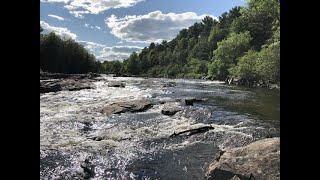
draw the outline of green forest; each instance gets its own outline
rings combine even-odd
[[[267,85],[272,83],[275,84],[280,84],[280,3],[276,0],[249,0],[246,7],[235,7],[228,12],[223,13],[217,21],[209,17],[205,17],[201,23],[196,23],[187,29],[183,29],[172,41],[168,42],[164,41],[160,44],[151,43],[149,47],[144,48],[139,54],[133,53],[128,59],[123,62],[123,69],[119,68],[122,72],[140,76],[157,77],[182,78],[203,78],[215,80],[237,79],[240,84],[251,86],[256,84]],[[106,62],[106,71],[112,71],[113,63]]]
[[[248,0],[246,7],[234,7],[228,12],[224,13],[216,20],[208,16],[203,19],[202,22],[197,23],[186,29],[181,30],[175,38],[169,42],[153,43],[143,49],[139,53],[133,52],[129,58],[122,62],[118,61],[106,61],[101,64],[95,60],[94,56],[88,53],[83,47],[72,40],[63,40],[52,33],[45,35],[41,35],[40,66],[43,70],[54,72],[74,73],[97,72],[109,74],[150,77],[183,78],[209,79],[213,80],[232,81],[237,82],[237,84],[249,86],[267,86],[271,84],[276,84],[280,85],[280,2],[277,0]]]
[[[75,41],[71,39],[64,39],[60,37],[52,32],[48,34],[41,34],[43,30],[40,26],[40,69],[43,71],[59,73],[76,74],[92,72],[99,72],[101,66],[100,62],[95,60],[95,55],[91,54],[81,45]]]

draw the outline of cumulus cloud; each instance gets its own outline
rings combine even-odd
[[[40,21],[40,24],[43,29],[45,33],[54,32],[61,37],[65,39],[70,39],[68,38],[75,39],[77,38],[77,35],[66,28],[62,27],[58,27],[52,26],[47,23],[44,21]]]
[[[104,20],[106,24],[111,30],[111,33],[122,40],[130,42],[160,42],[163,40],[170,40],[174,38],[181,29],[186,28],[192,25],[196,22],[200,22],[205,16],[210,16],[215,19],[217,18],[206,14],[202,15],[198,15],[193,12],[180,13],[182,14],[171,13],[165,14],[160,11],[155,11],[144,15],[135,16],[126,16],[123,18],[119,18],[114,15],[112,15]]]
[[[143,47],[135,46],[116,46],[108,47],[105,45],[93,42],[87,41],[77,41],[81,44],[92,53],[96,55],[97,60],[104,61],[112,61],[119,60],[121,61],[129,57],[132,52],[136,52],[140,51]]]
[[[50,14],[48,16],[56,19],[60,21],[63,21],[64,19],[64,18],[56,15]]]
[[[96,50],[100,50],[105,47],[106,47],[105,45],[93,42],[87,41],[76,41],[78,42],[84,46],[84,47],[92,52],[95,52]]]
[[[41,2],[54,3],[65,3],[65,4],[70,2],[70,0],[40,0]]]
[[[139,52],[142,48],[143,47],[133,46],[114,46],[112,47],[106,47],[101,50],[100,53],[96,58],[101,61],[113,61],[117,60],[121,61],[129,57],[132,52]]]
[[[64,7],[68,9],[70,13],[74,15],[75,17],[82,18],[84,17],[83,14],[89,14],[87,13],[94,14],[98,14],[111,8],[126,8],[134,5],[145,0],[41,0],[41,2],[48,2],[55,3],[53,2],[59,3],[63,3],[67,4]]]

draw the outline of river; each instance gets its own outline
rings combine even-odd
[[[217,81],[172,79],[117,77],[110,77],[103,75],[94,83],[95,89],[85,89],[78,91],[63,91],[40,94],[40,179],[203,179],[207,167],[221,149],[243,146],[259,139],[269,137],[280,137],[280,99],[278,90],[253,89],[231,86]],[[108,116],[101,113],[101,109],[107,104],[120,101],[129,101],[143,98],[147,98],[155,104],[151,108],[144,112],[116,114]],[[213,130],[189,136],[178,136],[174,138],[168,138],[173,133],[202,126],[212,124]],[[172,116],[162,115],[161,110],[165,107],[180,107],[181,111]],[[180,101],[188,97],[192,97],[205,100],[196,103],[192,106],[183,105]],[[108,87],[108,81],[122,81],[126,84],[125,88]],[[93,141],[91,137],[104,135],[103,141]],[[169,82],[175,83],[172,87],[162,87]]]

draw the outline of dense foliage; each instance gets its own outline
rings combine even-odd
[[[108,67],[106,72],[144,76],[157,77],[188,78],[207,78],[221,80],[225,80],[228,78],[238,79],[244,85],[280,83],[280,2],[277,0],[249,0],[246,7],[236,7],[227,12],[222,14],[217,21],[209,17],[205,17],[200,23],[196,23],[187,29],[181,30],[177,36],[169,42],[165,41],[158,44],[152,43],[138,54],[134,53],[121,64],[108,62],[105,67]],[[117,69],[115,72],[113,66]]]
[[[94,55],[88,53],[88,51],[81,45],[71,39],[63,39],[52,32],[48,34],[40,34],[40,69],[44,71],[50,72],[69,73],[81,73],[94,72],[98,72],[100,68],[100,63],[95,61]],[[43,30],[40,26],[40,32]]]

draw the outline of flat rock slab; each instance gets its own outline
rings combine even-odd
[[[57,79],[53,80],[44,80],[40,81],[40,93],[56,92],[59,91],[66,90],[71,91],[75,91],[83,89],[90,89],[93,87],[92,80],[88,79]]]
[[[116,102],[106,106],[106,107],[103,108],[102,113],[108,115],[115,114],[119,114],[127,112],[141,112],[146,110],[152,107],[152,103],[149,100],[143,99],[139,100],[125,101],[120,102]]]
[[[234,179],[248,180],[251,179],[264,179],[271,180],[280,179],[280,138],[276,137],[277,138],[268,138],[257,141],[250,144],[246,146],[237,148],[227,149],[221,153],[219,157],[214,160],[210,165],[206,174],[207,179],[213,180],[216,179],[227,179],[225,180]]]

